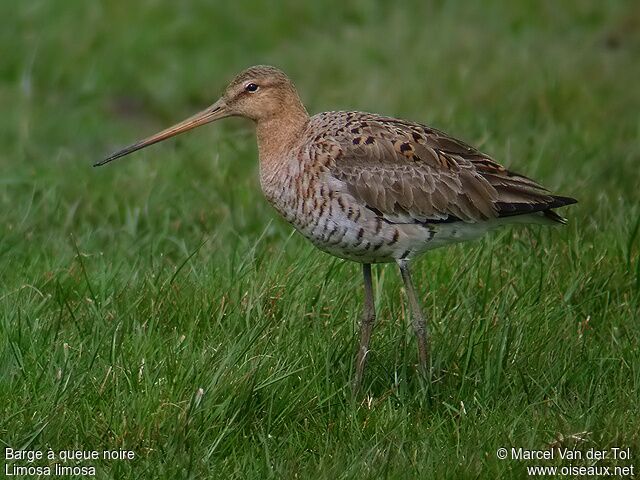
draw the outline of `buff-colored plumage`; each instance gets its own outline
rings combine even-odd
[[[552,209],[576,202],[572,198],[557,196],[527,177],[511,172],[478,150],[437,130],[418,123],[361,112],[326,112],[309,117],[293,84],[285,74],[274,67],[259,66],[247,69],[232,81],[221,98],[209,108],[179,124],[120,151],[100,163],[104,163],[197,126],[229,116],[242,116],[255,121],[259,152],[261,186],[267,198],[280,214],[317,247],[336,256],[362,263],[365,282],[365,310],[361,332],[361,342],[356,363],[356,387],[361,383],[374,316],[370,263],[395,262],[399,264],[413,314],[422,368],[427,370],[428,346],[426,326],[409,273],[409,261],[426,250],[478,237],[491,229],[506,223],[564,223]]]

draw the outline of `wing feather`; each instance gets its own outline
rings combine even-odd
[[[529,178],[509,171],[489,157],[463,142],[434,129],[415,123],[379,116],[354,112],[329,112],[318,116],[326,130],[316,138],[310,148],[320,151],[338,151],[328,163],[328,173],[336,180],[356,199],[391,221],[414,221],[421,222],[455,220],[473,223],[499,217],[549,210],[576,200],[553,196],[548,190]]]

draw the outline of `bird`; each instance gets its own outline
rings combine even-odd
[[[372,283],[372,264],[397,263],[405,289],[413,328],[417,339],[419,371],[428,377],[430,369],[430,332],[411,274],[412,261],[428,250],[478,238],[497,227],[510,224],[535,224],[558,225],[567,223],[554,209],[576,203],[577,199],[553,194],[534,180],[505,168],[487,154],[439,130],[417,122],[357,111],[330,111],[309,116],[293,82],[277,67],[258,65],[242,71],[228,85],[222,96],[209,107],[177,124],[126,147],[94,164],[99,166],[194,128],[228,117],[245,117],[255,124],[259,161],[260,186],[266,198],[280,215],[317,248],[336,257],[361,264],[364,287],[364,302],[360,324],[360,338],[355,360],[354,391],[360,391],[370,348],[370,341],[376,316]]]

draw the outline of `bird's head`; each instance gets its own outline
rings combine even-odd
[[[242,116],[258,122],[286,112],[290,104],[299,102],[299,97],[293,84],[287,76],[277,68],[269,66],[254,66],[240,73],[228,86],[218,103],[228,116]]]
[[[280,115],[287,115],[289,109],[302,110],[306,114],[293,84],[285,74],[277,68],[269,66],[255,66],[247,69],[239,74],[227,87],[220,99],[204,110],[175,125],[120,150],[93,165],[99,166],[166,139],[200,126],[226,117],[237,116],[248,118],[258,123]]]

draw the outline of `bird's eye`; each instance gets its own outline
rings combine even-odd
[[[254,83],[250,83],[245,86],[245,90],[249,92],[254,92],[258,90],[258,85]]]

